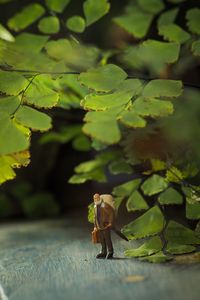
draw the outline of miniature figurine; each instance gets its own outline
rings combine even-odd
[[[112,195],[107,194],[103,195],[99,195],[97,192],[93,197],[94,203],[94,213],[95,217],[94,222],[94,230],[92,233],[92,238],[94,243],[101,243],[102,248],[101,252],[95,257],[99,259],[105,258],[110,259],[114,258],[113,257],[114,251],[112,242],[111,237],[111,229],[115,231],[119,236],[127,241],[129,240],[120,232],[120,231],[115,228],[115,211],[114,201]],[[107,255],[107,251],[108,249],[108,253]]]

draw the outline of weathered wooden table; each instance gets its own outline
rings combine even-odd
[[[0,300],[76,300],[80,299],[87,300],[104,300],[108,299],[123,300],[129,299],[140,300],[146,299],[151,300],[161,299],[162,300],[195,300],[200,299],[200,264],[192,265],[177,265],[173,263],[155,264],[123,258],[123,252],[127,245],[126,242],[118,238],[114,238],[116,260],[96,260],[95,256],[99,249],[99,245],[93,245],[90,241],[90,233],[91,227],[88,226],[87,220],[81,221],[76,215],[62,220],[26,222],[0,225]],[[136,280],[125,281],[137,275],[144,276],[144,279],[140,281],[141,276],[135,278],[140,280]]]

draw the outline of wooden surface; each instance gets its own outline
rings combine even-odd
[[[80,300],[78,299],[86,300],[127,300],[125,299],[142,300],[146,299],[151,300],[195,300],[200,299],[200,264],[196,265],[177,265],[172,263],[162,264],[152,264],[124,258],[123,251],[127,246],[127,242],[113,236],[116,260],[96,260],[95,256],[99,249],[99,245],[93,245],[90,241],[90,234],[91,226],[88,226],[86,218],[82,222],[77,214],[71,218],[67,217],[65,220],[51,221],[41,221],[25,223],[7,224],[0,226],[0,300]],[[134,277],[128,276],[144,276],[144,280],[134,282]],[[132,281],[128,283],[126,280],[127,276]]]

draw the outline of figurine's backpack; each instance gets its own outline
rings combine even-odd
[[[112,195],[108,194],[102,194],[101,196],[100,194],[100,199],[104,201],[106,203],[112,207],[116,214],[117,211],[115,207],[114,199]]]

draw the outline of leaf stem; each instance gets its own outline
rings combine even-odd
[[[24,89],[21,93],[20,91],[21,95],[21,97],[19,105],[17,107],[11,115],[11,118],[13,118],[15,114],[18,110],[22,104],[23,102],[23,100],[25,93],[29,87],[32,83],[36,76],[40,75],[38,74],[37,74],[33,75],[33,76],[26,87]]]

